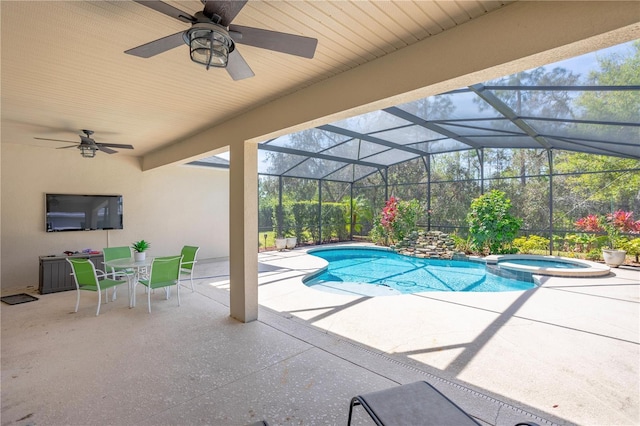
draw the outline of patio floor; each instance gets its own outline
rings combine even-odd
[[[228,262],[224,260],[199,261],[195,293],[183,287],[179,308],[174,294],[167,302],[160,291],[152,295],[152,313],[148,315],[142,287],[138,286],[138,307],[129,310],[124,290],[116,301],[103,305],[100,316],[95,317],[96,295],[82,293],[79,313],[73,313],[75,291],[37,296],[39,300],[18,305],[2,304],[1,367],[2,425],[197,425],[244,425],[264,418],[271,425],[345,425],[351,396],[419,380],[427,380],[483,424],[511,425],[523,420],[541,424],[640,425],[640,270],[621,267],[605,278],[545,278],[541,287],[527,292],[487,293],[423,293],[412,295],[369,297],[333,294],[306,287],[300,278],[325,263],[297,248],[287,252],[260,253],[260,320],[245,325],[229,318]],[[372,424],[360,408],[353,424]]]

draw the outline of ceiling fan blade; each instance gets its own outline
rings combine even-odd
[[[108,154],[113,154],[118,152],[110,148],[106,147],[101,144],[98,144],[97,147],[99,150]]]
[[[249,66],[244,59],[240,54],[237,49],[236,49],[229,54],[228,62],[226,69],[227,71],[234,81],[240,80],[252,77],[255,75]]]
[[[104,143],[100,142],[96,144],[100,147],[109,147],[123,149],[133,149],[135,148],[131,145],[127,144]]]
[[[233,39],[233,32],[238,32],[242,36],[234,39],[237,44],[243,44],[275,51],[307,58],[313,58],[318,43],[317,39],[290,34],[261,29],[236,25],[232,25],[228,28]]]
[[[205,0],[204,15],[210,18],[214,15],[217,15],[221,17],[219,24],[227,28],[243,7],[244,7],[248,0]]]
[[[151,1],[133,0],[138,3],[159,12],[174,18],[185,22],[189,22],[193,23],[196,19],[191,15],[168,4],[161,1]]]
[[[182,36],[184,32],[182,31],[142,45],[125,51],[124,53],[144,58],[148,58],[185,44]]]
[[[59,142],[72,143],[77,143],[75,144],[79,143],[77,142],[66,140],[53,139],[47,138],[34,137],[34,139],[40,140],[53,141]]]
[[[68,146],[56,148],[57,149],[65,149],[72,148],[76,148],[80,145],[70,145]]]

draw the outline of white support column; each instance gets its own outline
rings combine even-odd
[[[258,260],[257,255],[258,241],[257,144],[242,141],[230,144],[230,193],[229,197],[230,257],[230,314],[232,318],[245,323],[258,319]]]

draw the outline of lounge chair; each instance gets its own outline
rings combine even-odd
[[[354,406],[362,406],[378,426],[413,426],[417,425],[426,426],[467,426],[476,426],[480,424],[448,398],[424,380],[384,390],[356,396],[352,398],[349,410],[348,425],[350,425]],[[522,422],[515,426],[538,426],[534,423]]]

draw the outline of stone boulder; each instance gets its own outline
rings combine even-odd
[[[449,234],[439,231],[414,231],[391,248],[396,252],[403,255],[422,258],[445,259],[452,259],[456,253],[455,248],[455,243]]]

